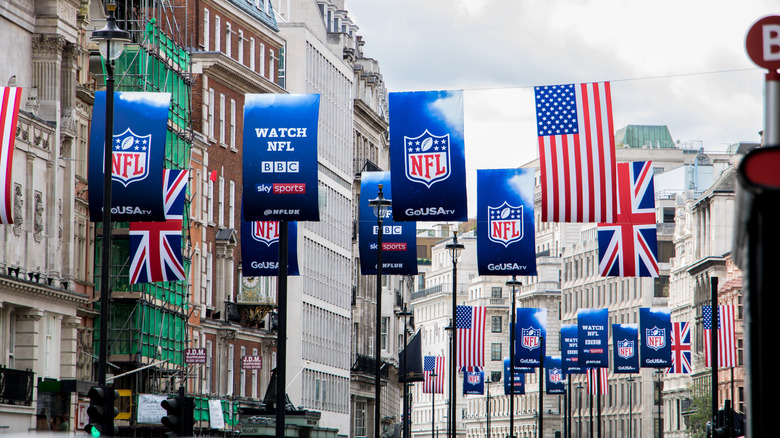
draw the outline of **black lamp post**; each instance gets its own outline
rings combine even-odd
[[[576,388],[577,389],[578,401],[578,431],[577,438],[581,438],[582,420],[581,412],[582,396],[582,392],[583,386],[581,382],[579,382]]]
[[[452,279],[452,319],[451,324],[452,326],[450,352],[450,394],[449,407],[450,429],[448,433],[449,438],[456,438],[456,423],[455,410],[457,402],[456,391],[456,380],[457,370],[456,365],[457,349],[457,262],[460,254],[465,247],[463,244],[458,242],[457,237],[457,230],[453,234],[453,238],[452,242],[445,245],[445,247],[451,254],[453,268]]]
[[[435,424],[435,397],[436,393],[435,388],[437,385],[434,383],[433,386],[434,387],[431,391],[432,404],[431,417],[431,430],[432,438],[434,438]],[[435,371],[430,374],[431,381],[436,382],[438,375]]]
[[[516,311],[516,288],[521,287],[523,282],[517,281],[516,276],[512,276],[512,280],[507,281],[506,285],[512,288],[510,329],[510,380],[509,384],[511,389],[510,396],[510,430],[509,437],[514,438],[514,413],[515,387],[514,383],[515,373],[515,341],[516,335],[515,331]]]
[[[379,184],[377,198],[373,199],[368,202],[373,209],[377,217],[377,251],[376,304],[375,351],[375,413],[374,438],[380,438],[381,401],[380,397],[381,393],[381,322],[382,296],[381,290],[382,268],[382,252],[383,220],[391,204],[390,200],[384,198],[383,193],[383,184]]]
[[[632,407],[633,397],[633,383],[635,380],[632,375],[628,375],[627,382],[629,382],[629,388],[628,392],[629,396],[629,410],[628,433],[628,437],[633,438],[632,429],[632,413],[633,405]]]
[[[114,103],[114,80],[113,61],[121,55],[124,48],[124,43],[130,41],[130,33],[117,27],[114,13],[117,5],[113,2],[106,5],[108,15],[105,27],[92,33],[91,40],[98,43],[101,56],[104,60],[106,71],[106,103],[104,147],[104,175],[102,225],[102,253],[100,303],[99,345],[97,378],[99,386],[106,386],[106,375],[108,332],[107,322],[109,314],[110,290],[110,255],[112,231],[111,220],[112,186],[112,156]]]
[[[404,359],[401,365],[402,367],[402,374],[404,378],[403,383],[403,412],[402,416],[403,422],[402,426],[403,428],[402,438],[410,438],[409,427],[410,422],[409,413],[408,386],[408,376],[407,359],[409,354],[407,350],[408,346],[408,339],[407,341],[408,331],[407,319],[412,313],[406,309],[408,308],[405,303],[402,311],[397,314],[404,317],[404,334],[403,338],[404,346]]]

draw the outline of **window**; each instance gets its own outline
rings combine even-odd
[[[503,360],[502,353],[502,344],[500,343],[492,343],[491,346],[491,360],[494,361],[499,361]]]
[[[219,123],[219,127],[220,131],[219,140],[221,146],[226,146],[226,97],[224,93],[220,93],[220,100]]]
[[[234,387],[234,345],[228,345],[227,362],[227,382],[226,395],[233,395]]]
[[[359,437],[363,437],[367,436],[366,421],[366,411],[367,409],[366,402],[360,401],[355,403],[354,424],[354,436]]]
[[[203,51],[209,51],[210,43],[210,18],[209,20],[210,12],[208,9],[204,9],[203,30],[204,28],[203,35]]]
[[[381,317],[381,325],[380,329],[381,333],[381,350],[388,350],[388,333],[389,323],[390,317]]]
[[[257,398],[258,391],[258,370],[253,368],[252,373],[252,380],[251,397],[253,398]],[[257,348],[253,348],[252,353],[253,356],[258,356],[258,352]]]
[[[494,333],[498,333],[502,332],[502,317],[500,316],[492,316],[491,319],[491,331]]]
[[[252,36],[249,40],[250,41],[249,66],[250,70],[255,71],[256,65],[256,60],[255,58],[256,56],[255,49],[256,51],[255,40]]]
[[[501,380],[502,376],[502,372],[500,371],[492,371],[491,374],[491,382],[498,382]]]
[[[502,298],[503,288],[501,287],[491,287],[491,298]]]
[[[264,43],[260,43],[259,46],[260,64],[259,69],[259,73],[261,76],[265,76],[265,47]]]
[[[208,138],[212,140],[214,139],[215,110],[215,92],[213,88],[209,88],[208,94],[207,131]]]
[[[229,182],[229,199],[228,203],[229,215],[229,228],[235,229],[235,199],[236,197],[235,182],[231,180]]]
[[[206,369],[204,386],[203,390],[207,393],[211,393],[212,375],[211,365],[212,363],[212,356],[213,344],[211,340],[206,340],[206,352],[207,358],[205,366]]]
[[[663,207],[663,223],[674,223],[675,221],[675,208],[673,207]]]
[[[220,176],[218,180],[219,186],[218,191],[219,189],[218,208],[217,206],[218,216],[218,224],[220,227],[224,226],[224,208],[225,202],[224,204],[225,192],[225,181],[224,177]]]
[[[233,32],[231,23],[227,22],[226,23],[226,35],[225,48],[225,52],[228,57],[232,57],[232,34]]]
[[[269,60],[268,79],[273,82],[274,80],[274,73],[275,53],[273,49],[269,50]]]
[[[236,103],[235,99],[231,99],[230,112],[230,136],[229,145],[231,150],[236,150]]]
[[[239,30],[238,33],[238,44],[237,59],[239,63],[243,64],[244,60],[244,35],[243,30]]]
[[[246,396],[246,371],[242,366],[240,370],[239,385],[239,394],[242,398]],[[241,345],[240,350],[240,358],[246,356],[246,347]]]
[[[215,16],[215,51],[221,51],[221,20],[220,16],[216,15]]]

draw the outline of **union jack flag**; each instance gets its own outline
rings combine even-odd
[[[456,324],[457,334],[457,366],[459,371],[475,371],[484,369],[484,349],[485,307],[479,306],[457,306]]]
[[[166,217],[166,222],[131,222],[129,228],[131,261],[130,270],[130,284],[164,281],[177,281],[187,279],[181,252],[183,216],[187,182],[189,177],[189,171],[164,169],[164,198]]]
[[[608,394],[608,368],[587,368],[587,374],[588,390],[589,394],[596,395],[600,394],[604,395]]]
[[[571,84],[535,87],[535,96],[542,193],[541,221],[554,222],[613,222],[616,213],[615,192],[615,147],[610,82]]]
[[[736,367],[735,327],[734,305],[718,305],[717,335],[718,355],[718,367]],[[702,306],[704,339],[705,367],[712,367],[711,349],[712,311],[709,305]]]
[[[423,393],[444,393],[444,380],[445,356],[424,356],[423,373],[424,378],[423,387]]]
[[[672,329],[671,343],[672,355],[672,367],[666,371],[674,374],[690,374],[692,369],[691,360],[691,350],[690,323],[686,322],[672,322]]]
[[[12,175],[14,148],[22,90],[22,88],[16,87],[0,87],[0,224],[13,224],[12,197],[11,192],[12,182]]]
[[[598,223],[599,269],[601,276],[639,277],[659,277],[657,257],[657,241],[652,161],[630,163],[619,163],[617,169],[618,214],[615,223]]]

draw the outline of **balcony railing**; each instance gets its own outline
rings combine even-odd
[[[374,357],[358,354],[353,356],[354,361],[350,371],[367,374],[375,375],[375,366],[376,362]],[[390,365],[386,362],[382,360],[382,367],[380,371],[380,376],[383,378],[388,378]]]
[[[0,404],[5,404],[27,406],[31,406],[33,398],[34,374],[32,371],[20,370],[5,368],[0,368],[0,382],[4,382],[0,387]]]

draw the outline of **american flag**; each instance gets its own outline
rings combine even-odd
[[[659,277],[657,257],[657,241],[652,161],[629,163],[619,163],[617,188],[619,204],[615,223],[598,223],[599,267],[600,276],[641,277]]]
[[[423,387],[423,393],[443,393],[444,389],[445,356],[424,356],[423,371],[424,378]],[[431,375],[435,373],[435,378]]]
[[[671,343],[672,355],[672,367],[667,370],[669,373],[678,374],[690,374],[692,369],[691,360],[691,350],[690,323],[686,322],[672,322],[672,329]]]
[[[22,88],[14,87],[0,87],[0,144],[0,223],[5,224],[13,224],[12,198],[11,192],[12,184],[12,167],[15,141],[22,90]]]
[[[608,368],[587,368],[587,374],[588,390],[589,394],[595,395],[599,394],[604,395],[608,394]],[[600,390],[597,393],[597,385]]]
[[[484,369],[484,339],[485,317],[485,307],[477,306],[457,306],[456,324],[457,334],[457,366],[459,371],[473,371]]]
[[[189,171],[165,169],[163,178],[166,221],[162,222],[131,222],[129,229],[131,253],[130,284],[163,281],[186,280],[186,273],[184,269],[181,251],[184,204]]]
[[[718,305],[719,314],[717,324],[718,358],[718,367],[736,367],[735,326],[734,305]],[[704,341],[705,367],[712,367],[711,352],[711,335],[712,325],[711,305],[702,306],[703,318]]]
[[[617,207],[615,197],[615,151],[610,82],[583,84],[571,84],[535,87],[535,95],[542,192],[542,222],[613,222]]]

